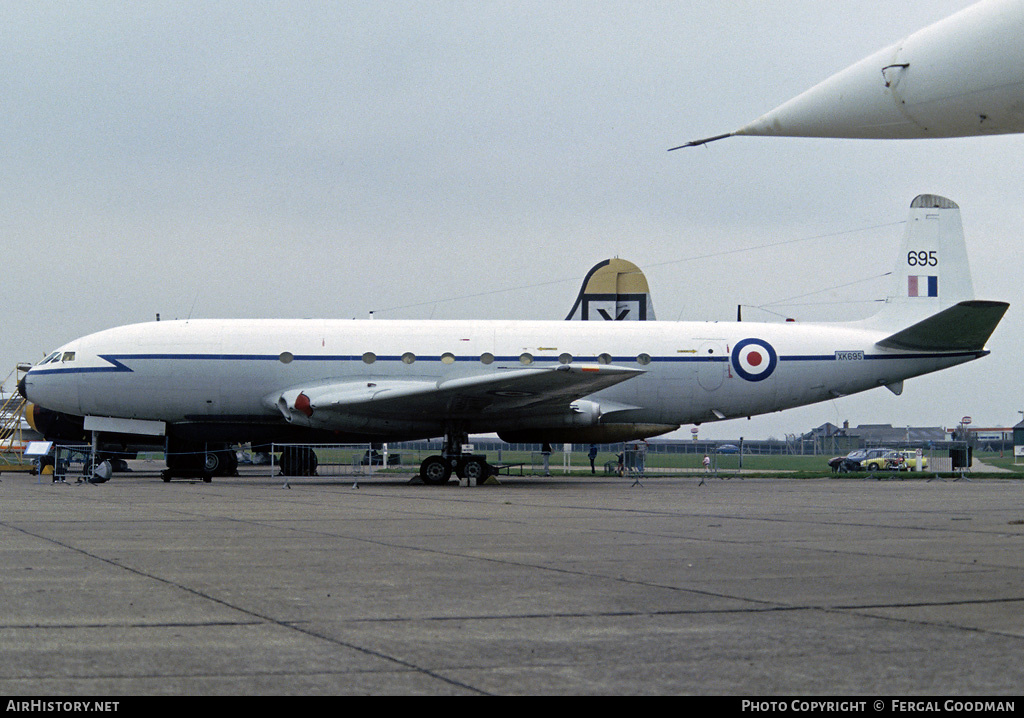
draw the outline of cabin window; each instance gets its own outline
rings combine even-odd
[[[598,363],[604,365],[608,365],[612,363],[612,357],[607,353],[601,353],[597,358]]]
[[[456,359],[452,353],[446,353],[441,356],[441,363],[450,365],[454,363]]]
[[[559,363],[564,365],[572,362],[573,358],[571,354],[567,353],[562,353],[558,358]]]
[[[402,362],[411,365],[417,360],[414,354],[410,352],[405,352],[401,358]]]
[[[376,355],[372,352],[367,352],[362,355],[362,361],[367,364],[373,364],[376,360]]]
[[[638,364],[647,365],[651,363],[651,358],[647,353],[642,353],[638,355],[636,360]]]
[[[525,365],[529,365],[533,363],[534,359],[530,353],[523,353],[519,358],[520,362]]]
[[[295,356],[291,353],[286,351],[279,354],[279,361],[284,364],[287,364],[292,362]]]
[[[485,352],[480,356],[480,360],[482,364],[488,365],[494,362],[495,358],[492,353]]]

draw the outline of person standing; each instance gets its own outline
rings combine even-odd
[[[636,444],[637,458],[637,465],[638,473],[643,475],[645,471],[645,461],[649,445],[645,438]]]
[[[551,476],[550,471],[549,463],[552,450],[550,444],[545,442],[542,446],[542,450],[541,452],[543,457],[544,471],[544,476]]]
[[[588,456],[592,470],[592,474],[596,474],[595,460],[597,456],[598,450],[596,444],[591,444],[589,451]]]

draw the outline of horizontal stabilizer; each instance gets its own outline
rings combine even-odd
[[[1009,306],[1006,302],[972,300],[961,302],[892,335],[878,342],[878,346],[892,349],[922,351],[967,351],[982,350]]]

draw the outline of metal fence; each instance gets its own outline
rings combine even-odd
[[[656,443],[643,450],[634,442],[593,445],[595,456],[591,462],[591,446],[586,444],[554,444],[549,454],[539,450],[540,445],[477,444],[474,452],[486,455],[488,463],[497,475],[545,475],[588,474],[630,476],[638,477],[654,472],[691,472],[714,475],[739,472],[748,469],[779,470],[827,470],[826,460],[818,457],[801,457],[796,467],[742,450],[711,452],[703,456],[662,451]],[[440,453],[440,447],[423,442],[398,444],[272,444],[270,453],[256,452],[241,446],[237,452],[238,464],[264,467],[269,476],[287,480],[292,477],[315,477],[359,480],[377,475],[416,476],[424,459]],[[973,451],[967,443],[949,441],[922,450],[917,461],[915,449],[894,447],[908,459],[899,471],[886,471],[897,467],[886,464],[870,467],[879,476],[970,472]],[[55,444],[47,456],[24,458],[36,463],[39,473],[43,470],[56,481],[93,478],[91,446],[82,444]],[[134,452],[123,457],[103,452],[117,472],[127,459],[136,458]],[[149,461],[157,461],[161,456],[157,453]]]
[[[33,457],[32,461],[36,464],[37,483],[47,480],[54,482],[66,482],[73,477],[79,481],[91,478],[93,460],[91,447],[87,445],[75,444],[53,444],[52,449],[43,455]],[[39,442],[46,444],[50,442]]]
[[[286,486],[290,477],[330,477],[349,478],[368,477],[373,475],[375,469],[381,469],[388,465],[394,466],[401,459],[400,455],[392,457],[389,452],[381,452],[374,450],[370,444],[271,444],[269,467],[270,475],[284,477]]]
[[[272,444],[269,457],[240,457],[242,463],[266,463],[270,476],[286,478],[297,477],[320,477],[359,478],[385,473],[417,473],[424,459],[440,453],[440,448],[429,446],[364,444]],[[503,447],[480,447],[497,473],[506,475],[561,474],[592,469],[587,445],[557,445],[550,452],[511,449]],[[644,473],[644,458],[627,446],[620,444],[599,453],[593,463],[593,472],[603,474],[625,474]]]
[[[743,451],[709,452],[703,455],[684,455],[662,451],[656,444],[642,448],[635,442],[599,445],[592,465],[589,444],[554,444],[549,454],[532,445],[476,445],[476,453],[486,454],[489,465],[500,475],[556,475],[591,472],[602,475],[642,476],[652,471],[684,471],[706,473],[735,472],[745,468],[744,459],[764,456]],[[440,452],[440,447],[411,442],[403,444],[322,444],[274,444],[269,470],[271,476],[292,477],[304,476],[349,478],[368,477],[383,473],[417,473],[423,460]],[[910,473],[925,471],[957,471],[970,465],[966,445],[947,442],[943,446],[922,450],[922,467],[915,461],[906,462],[914,467]],[[828,469],[822,458],[814,467]],[[952,458],[958,449],[964,454]],[[914,451],[903,450],[911,457]]]

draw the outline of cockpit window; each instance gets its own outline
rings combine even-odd
[[[73,362],[75,359],[75,351],[65,351],[61,359],[62,363],[65,362]]]
[[[49,355],[41,361],[39,365],[43,365],[48,364],[55,361],[59,359],[62,353],[58,352],[54,352]]]

